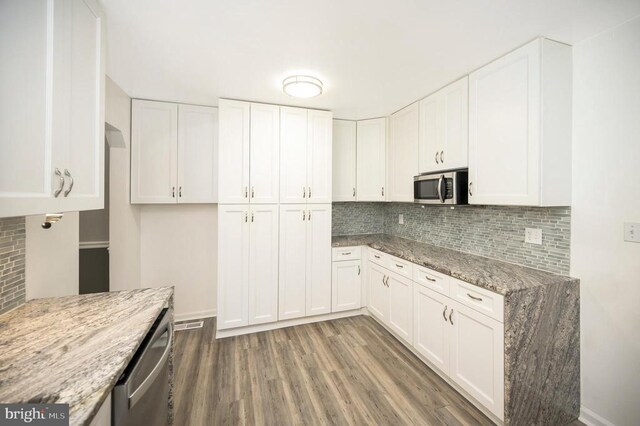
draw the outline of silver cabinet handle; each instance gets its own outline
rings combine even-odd
[[[380,256],[376,254],[374,254],[374,256],[376,259],[380,259]]]
[[[356,189],[354,186],[353,191],[353,197],[357,196],[356,195]]]
[[[395,266],[402,269],[403,267],[404,266],[396,263]]]
[[[303,187],[303,198],[306,198],[306,187]]]
[[[448,308],[448,307],[446,304],[445,306],[442,314],[445,322],[447,322],[446,312]]]
[[[469,293],[467,293],[467,296],[472,299],[476,301],[481,301],[484,300],[480,297],[476,297],[472,295]]]
[[[255,190],[253,185],[251,188],[251,198],[254,198],[255,196]]]
[[[64,197],[67,197],[70,193],[72,190],[74,185],[74,181],[71,174],[68,169],[65,169],[64,172],[64,176],[69,178],[70,179],[70,183],[68,188],[64,193]]]
[[[384,196],[384,187],[382,187],[381,192],[382,196]]]
[[[435,158],[436,164],[439,164],[438,156],[438,152],[435,153]]]
[[[176,189],[174,185],[172,188],[172,196],[174,199],[176,194],[174,193],[176,192],[175,189]]]
[[[425,278],[429,281],[434,282],[436,282],[436,279],[433,279],[426,275],[425,274]]]
[[[182,186],[180,186],[179,189],[178,194],[181,199],[182,196]]]
[[[469,195],[472,196],[473,196],[472,187],[472,182],[469,182],[468,187]]]
[[[311,218],[311,210],[309,210],[307,214],[307,218],[310,222]]]
[[[310,185],[308,188],[308,198],[311,198],[312,194],[311,196],[312,193]]]
[[[388,282],[390,277],[388,275],[386,278],[386,286],[389,287],[389,286]]]
[[[350,252],[342,252],[342,255],[349,255],[352,253]]]
[[[62,191],[64,187],[64,182],[65,184],[64,178],[62,174],[58,168],[55,168],[54,173],[59,179],[59,184],[58,188],[55,189],[53,196],[57,198]]]
[[[359,264],[358,266],[358,275],[362,274],[361,273],[361,268]]]
[[[384,275],[383,274],[382,281],[383,285],[387,286],[386,285],[385,280],[386,276]]]
[[[444,151],[441,151],[440,154],[440,162],[443,163],[444,163],[443,155]]]
[[[245,212],[245,223],[248,222],[248,213]]]
[[[254,213],[252,210],[251,215],[251,221],[253,224],[254,220]]]
[[[454,324],[452,320],[452,315],[454,311],[453,307],[452,310],[450,312],[449,316],[449,320],[452,325]]]
[[[245,186],[245,198],[248,198],[248,186]]]

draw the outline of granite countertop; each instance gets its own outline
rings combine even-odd
[[[0,403],[68,403],[70,407],[70,425],[89,424],[121,375],[163,308],[170,302],[173,294],[173,287],[156,288],[32,300],[18,308],[0,316]]]
[[[385,234],[332,236],[332,247],[340,247],[365,245],[408,261],[418,264],[503,295],[537,287],[578,282],[577,279],[521,266],[480,256],[474,255]]]

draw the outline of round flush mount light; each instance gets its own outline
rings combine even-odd
[[[283,91],[290,96],[301,98],[310,98],[322,94],[323,88],[323,83],[318,79],[314,77],[303,75],[296,75],[285,78],[283,82]]]

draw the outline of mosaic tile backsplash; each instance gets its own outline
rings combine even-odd
[[[385,233],[447,248],[488,257],[533,268],[561,274],[569,274],[571,209],[568,207],[537,208],[533,207],[475,206],[457,206],[453,209],[442,206],[424,206],[408,203],[333,203],[333,235],[340,235],[370,233]],[[542,229],[543,237],[542,246],[524,242],[525,227]],[[404,224],[400,225],[398,221],[398,214],[404,215]]]
[[[0,218],[0,314],[8,311],[24,303],[25,299],[25,217],[16,217],[14,218]]]

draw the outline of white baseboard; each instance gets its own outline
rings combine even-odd
[[[581,406],[579,420],[583,423],[589,426],[614,426],[614,424],[584,406]]]
[[[186,313],[178,314],[174,314],[174,321],[178,322],[183,321],[206,318],[215,317],[217,313],[216,308],[211,310],[206,310]]]
[[[242,335],[272,330],[299,325],[350,317],[364,314],[367,310],[366,308],[362,308],[351,311],[340,312],[321,315],[310,317],[306,317],[280,321],[271,323],[259,324],[255,325],[223,330],[217,330],[216,339]]]

